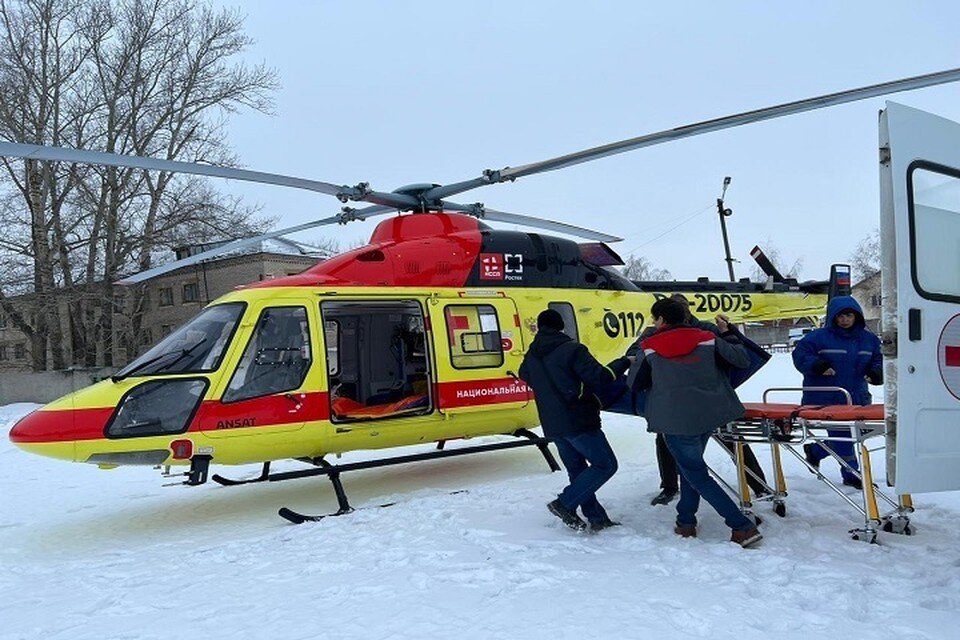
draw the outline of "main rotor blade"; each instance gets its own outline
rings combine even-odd
[[[514,180],[521,177],[554,170],[641,148],[724,129],[883,95],[960,81],[960,68],[943,71],[820,96],[674,128],[596,147],[535,163],[514,167],[506,167],[499,171],[485,170],[481,176],[469,180],[440,186],[424,193],[425,200],[432,201],[442,199],[483,186]]]
[[[282,236],[292,233],[330,224],[342,224],[354,220],[362,220],[397,210],[391,207],[377,205],[357,210],[351,210],[330,217],[259,235],[235,240],[191,256],[155,267],[118,280],[115,284],[126,285],[136,284],[178,269],[205,261],[235,250],[255,244],[264,240]]]
[[[28,159],[93,164],[192,174],[270,184],[309,190],[339,197],[348,198],[356,194],[357,188],[346,186],[340,186],[325,182],[269,173],[211,165],[159,159],[142,156],[123,155],[87,150],[14,143],[0,142],[0,156],[18,157]]]
[[[888,94],[928,87],[960,80],[960,68],[947,70],[824,95],[701,122],[608,144],[542,161],[512,168],[508,167],[500,171],[499,181],[512,180],[521,177],[554,170],[633,150],[666,142],[747,124]]]
[[[577,226],[551,220],[494,210],[474,205],[460,205],[449,202],[442,202],[443,210],[456,211],[462,211],[482,219],[521,225],[553,231],[587,239],[604,242],[620,242],[622,238],[597,231]]]

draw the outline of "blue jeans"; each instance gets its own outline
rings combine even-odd
[[[572,436],[553,439],[562,462],[568,473],[570,484],[559,494],[558,498],[563,506],[574,511],[580,506],[585,517],[593,524],[601,523],[609,519],[607,514],[595,496],[595,492],[613,476],[619,467],[614,453],[602,431],[600,429]]]
[[[710,475],[704,460],[703,454],[711,434],[707,433],[698,436],[665,435],[665,440],[668,448],[673,455],[680,470],[680,498],[677,505],[677,525],[695,526],[697,522],[696,513],[698,509],[701,496],[723,517],[725,522],[731,529],[745,531],[755,528],[755,524],[742,513],[737,505]]]
[[[833,451],[855,470],[859,470],[857,459],[854,452],[854,443],[851,441],[841,441],[827,439],[826,443]],[[815,443],[811,447],[811,454],[813,458],[819,461],[829,457],[832,457],[822,445]],[[846,438],[849,440],[851,433],[849,429],[830,429],[827,433],[835,438]],[[855,479],[855,475],[846,468],[841,466],[841,474],[843,479]]]

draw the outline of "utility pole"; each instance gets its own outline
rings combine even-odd
[[[725,254],[725,259],[727,263],[730,282],[736,282],[733,265],[734,260],[731,256],[725,218],[733,214],[732,209],[724,207],[724,197],[727,189],[731,182],[731,177],[728,176],[724,178],[721,196],[717,200],[717,208],[722,232]]]

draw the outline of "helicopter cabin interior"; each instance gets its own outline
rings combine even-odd
[[[364,420],[401,415],[417,415],[430,412],[432,408],[430,392],[430,370],[427,353],[423,314],[420,305],[414,301],[369,302],[361,301],[333,301],[321,303],[326,348],[332,420],[337,421]]]

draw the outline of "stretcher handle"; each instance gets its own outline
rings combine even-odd
[[[846,389],[839,387],[824,386],[822,387],[783,387],[769,388],[764,391],[762,398],[763,403],[766,405],[768,394],[772,392],[822,391],[835,392],[840,392],[845,396],[847,405],[852,405],[852,396]]]

